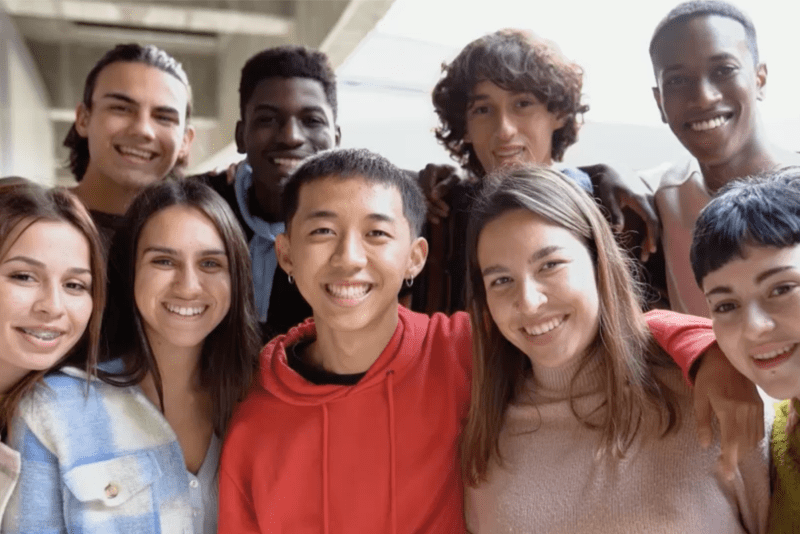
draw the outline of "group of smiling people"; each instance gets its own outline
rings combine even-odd
[[[724,189],[700,215],[698,183],[709,201],[726,182],[777,167],[753,108],[716,105],[731,93],[756,100],[765,80],[749,19],[728,3],[681,3],[654,32],[651,48],[661,115],[697,160],[668,170],[652,187],[658,214],[644,204],[642,188],[605,165],[554,169],[579,132],[581,72],[551,45],[525,32],[505,29],[472,42],[447,67],[432,96],[442,123],[437,134],[467,173],[436,165],[411,174],[366,149],[339,149],[335,80],[324,55],[299,47],[272,48],[252,57],[242,70],[236,143],[246,160],[225,172],[176,177],[193,138],[189,82],[176,60],[152,46],[119,45],[92,70],[67,140],[77,187],[48,189],[20,178],[0,179],[0,507],[3,532],[233,532],[791,532],[799,497],[792,454],[794,409],[782,405],[770,455],[756,383],[781,399],[800,396],[794,364],[800,340],[768,324],[794,312],[800,265],[791,254],[800,241],[800,171],[793,167]],[[657,249],[655,217],[662,217],[666,298],[684,303],[683,292],[699,291],[708,302],[721,353],[708,320],[647,307],[632,253],[623,248],[604,213],[618,214],[620,201],[641,213],[645,256]],[[688,216],[690,206],[702,229],[679,253],[669,216]],[[678,108],[682,97],[686,108],[709,108],[692,116]],[[683,258],[695,275],[685,281]]]

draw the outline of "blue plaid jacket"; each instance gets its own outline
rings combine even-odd
[[[94,379],[87,390],[86,374],[76,368],[65,368],[44,378],[47,387],[38,387],[24,398],[11,427],[9,445],[21,453],[21,468],[18,482],[3,517],[2,528],[3,533],[62,533],[79,534],[150,533],[179,534],[196,532],[197,502],[192,496],[198,485],[187,471],[181,449],[174,432],[158,409],[149,401],[138,387],[115,387]],[[103,368],[111,371],[121,370],[121,362],[116,361]],[[207,512],[217,517],[216,490],[214,501]]]

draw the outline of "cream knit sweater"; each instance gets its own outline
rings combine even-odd
[[[465,512],[470,533],[637,533],[759,533],[765,530],[770,497],[766,445],[745,457],[734,480],[728,483],[716,474],[715,462],[719,452],[719,443],[703,451],[698,442],[690,393],[677,369],[658,371],[676,392],[680,403],[681,425],[678,431],[659,439],[655,414],[647,418],[625,457],[619,461],[607,457],[596,459],[599,432],[586,427],[572,415],[567,390],[578,363],[573,361],[560,368],[552,369],[537,367],[524,395],[508,408],[500,442],[505,464],[491,463],[488,481],[475,488],[467,488]],[[581,414],[601,401],[597,365],[582,372],[576,386],[576,406]]]

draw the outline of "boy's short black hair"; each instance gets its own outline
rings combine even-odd
[[[264,79],[273,77],[292,78],[308,78],[319,81],[322,85],[328,102],[332,109],[334,120],[337,116],[337,94],[335,74],[325,53],[300,46],[281,46],[264,50],[251,57],[242,68],[239,88],[241,120],[244,120],[245,110],[247,104],[259,82]]]
[[[668,13],[657,26],[651,39],[649,49],[650,56],[654,63],[656,46],[658,40],[666,30],[678,24],[699,16],[714,15],[730,18],[740,23],[744,28],[748,46],[754,61],[754,65],[758,65],[759,57],[755,27],[749,16],[732,4],[718,0],[694,0],[679,4]]]
[[[471,144],[462,142],[466,132],[467,112],[474,87],[481,81],[489,81],[507,91],[531,93],[546,107],[547,111],[565,119],[565,125],[553,132],[551,154],[552,160],[561,161],[567,148],[576,142],[582,116],[589,108],[582,100],[583,71],[580,66],[565,57],[554,43],[538,37],[527,31],[515,29],[504,29],[484,36],[468,44],[451,63],[442,65],[443,75],[433,90],[432,99],[440,124],[436,129],[435,136],[462,166],[477,176],[486,175]]]
[[[404,215],[408,221],[413,238],[419,236],[426,216],[426,205],[423,193],[415,178],[397,167],[384,157],[365,149],[335,149],[321,152],[304,161],[298,169],[289,177],[284,185],[282,196],[283,219],[288,227],[298,208],[300,191],[304,185],[328,177],[344,178],[363,177],[367,182],[385,185],[396,188],[401,196]]]
[[[723,188],[701,212],[695,226],[690,255],[692,266],[697,283],[701,288],[703,279],[710,273],[722,267],[735,257],[743,258],[743,246],[765,246],[781,248],[797,245],[800,241],[800,166],[793,166],[732,182]]]

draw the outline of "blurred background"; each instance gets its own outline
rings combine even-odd
[[[18,174],[47,183],[72,183],[64,164],[67,152],[60,146],[80,99],[86,74],[105,51],[120,42],[152,43],[168,51],[183,63],[193,87],[196,136],[190,159],[190,172],[217,168],[241,158],[233,145],[233,129],[238,116],[238,83],[240,70],[247,58],[261,49],[287,43],[302,44],[326,51],[338,73],[340,121],[343,147],[362,146],[380,152],[405,168],[418,169],[429,163],[451,161],[432,135],[436,122],[429,95],[440,75],[442,62],[451,60],[466,43],[486,33],[505,27],[526,28],[557,43],[565,54],[585,68],[584,98],[590,106],[578,143],[566,152],[567,164],[609,162],[642,169],[687,156],[660,118],[650,90],[654,80],[647,49],[652,31],[677,0],[564,0],[560,2],[499,0],[0,0],[0,175]],[[769,69],[767,96],[760,109],[772,141],[786,150],[800,151],[800,71],[797,67],[796,21],[800,19],[800,3],[781,0],[740,0],[735,3],[752,17],[758,31],[760,52]]]

